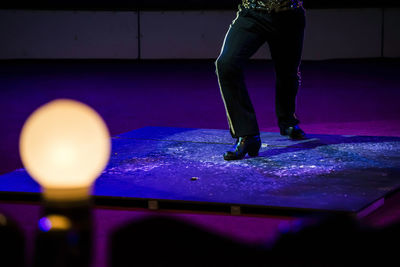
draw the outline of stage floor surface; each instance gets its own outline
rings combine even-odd
[[[308,135],[307,140],[293,141],[277,133],[261,132],[262,146],[258,157],[248,158],[238,161],[225,161],[221,155],[233,146],[233,140],[228,131],[224,130],[154,127],[145,127],[112,137],[112,152],[109,164],[97,180],[94,187],[94,197],[96,202],[102,205],[119,206],[146,206],[152,209],[189,209],[210,211],[227,210],[234,214],[245,213],[266,213],[329,212],[348,213],[363,216],[382,205],[386,196],[400,188],[400,137],[390,137],[331,135]],[[15,195],[19,197],[35,195],[39,196],[40,189],[37,183],[32,180],[23,168],[13,172],[0,176],[0,198],[5,198]]]

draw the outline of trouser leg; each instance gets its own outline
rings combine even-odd
[[[275,103],[276,115],[278,120],[278,124],[281,129],[299,124],[299,121],[296,117],[295,113],[296,105],[296,98],[298,90],[300,78],[299,65],[300,65],[303,43],[305,20],[303,10],[298,10],[296,11],[291,11],[284,14],[279,14],[279,17],[274,21],[277,26],[277,32],[268,40],[272,57],[274,64],[276,76],[276,94]]]
[[[224,102],[230,129],[233,138],[248,135],[259,135],[259,130],[254,109],[252,104],[245,84],[243,72],[243,66],[247,61],[259,48],[265,41],[264,37],[255,29],[255,24],[247,17],[243,15],[244,11],[240,11],[237,17],[230,27],[226,35],[221,53],[216,62],[216,70],[222,98]]]

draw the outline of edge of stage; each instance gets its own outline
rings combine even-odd
[[[93,202],[96,206],[130,208],[141,208],[155,210],[221,213],[235,215],[263,215],[296,216],[320,214],[347,214],[363,217],[383,206],[386,199],[400,189],[400,170],[396,165],[396,160],[400,146],[400,137],[341,136],[337,135],[309,135],[308,140],[295,142],[282,137],[276,133],[260,133],[263,143],[259,157],[233,162],[225,162],[220,153],[232,146],[232,141],[228,131],[221,130],[157,127],[144,127],[112,138],[113,146],[112,154],[109,164],[94,186]],[[40,188],[22,168],[11,173],[0,176],[0,201],[13,201],[40,202]]]

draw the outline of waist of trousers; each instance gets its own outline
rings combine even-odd
[[[297,0],[242,0],[242,6],[247,9],[251,9],[263,11],[270,13],[274,12],[278,12],[288,10],[292,10],[300,8],[303,8],[303,1]]]

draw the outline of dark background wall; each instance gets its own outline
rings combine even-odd
[[[224,37],[229,25],[235,17],[239,0],[168,0],[146,0],[139,1],[129,0],[69,0],[49,1],[41,0],[29,2],[16,0],[2,2],[0,12],[0,59],[184,59],[214,59],[218,56]],[[304,0],[307,11],[307,26],[305,35],[303,60],[320,60],[342,58],[381,58],[386,57],[395,58],[400,57],[400,1],[388,0]],[[260,59],[270,59],[268,47],[264,45],[253,58]]]
[[[96,9],[119,10],[133,10],[137,9],[154,10],[176,10],[225,9],[235,9],[241,1],[239,0],[167,0],[169,1],[161,0],[76,0],[60,0],[56,1],[52,0],[40,0],[27,2],[19,0],[4,0],[1,6],[5,8],[42,9]],[[303,0],[304,4],[306,8],[355,8],[388,7],[400,7],[400,1],[396,0]]]

